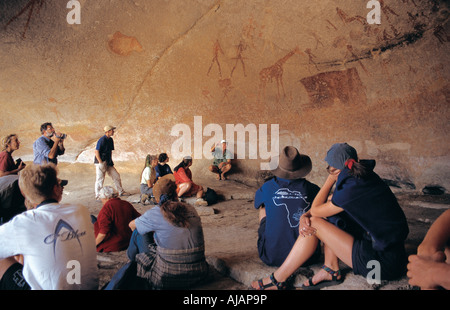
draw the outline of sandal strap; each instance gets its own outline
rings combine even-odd
[[[340,270],[341,269],[335,270],[333,270],[329,267],[325,265],[324,264],[321,268],[331,275],[333,280],[337,280],[337,277],[341,275]]]
[[[276,286],[278,290],[281,290],[286,289],[286,282],[280,282],[275,279],[274,274],[275,273],[272,273],[269,278],[270,278],[271,282],[272,285]]]

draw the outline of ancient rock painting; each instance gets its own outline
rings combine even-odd
[[[209,76],[209,74],[214,64],[218,64],[217,65],[219,72],[220,77],[222,77],[222,73],[220,63],[218,58],[220,52],[223,56],[224,53],[218,40],[217,39],[213,46],[213,58],[212,58],[210,66],[207,73],[207,76]]]
[[[280,59],[273,65],[269,67],[264,68],[259,72],[260,90],[261,94],[265,97],[267,83],[272,83],[274,79],[276,81],[278,94],[277,99],[281,98],[280,97],[280,85],[283,92],[284,98],[286,95],[283,82],[283,66],[294,54],[304,55],[297,46],[296,48]]]
[[[351,56],[351,60],[348,62],[357,61],[361,67],[365,72],[368,75],[370,75],[368,71],[363,64],[359,58],[355,53],[352,45],[347,45],[347,52],[345,56],[346,59],[348,54]]]
[[[336,102],[347,105],[350,104],[360,104],[366,102],[365,89],[355,68],[351,68],[343,71],[335,71],[322,73],[301,79],[300,81],[304,86],[309,96],[310,102],[314,107],[322,107],[334,104]]]
[[[30,0],[18,13],[9,20],[5,26],[5,28],[9,25],[28,10],[29,10],[27,19],[22,36],[24,38],[30,22],[33,13],[36,8],[36,15],[37,15],[44,4],[45,0]]]
[[[316,57],[312,52],[310,48],[307,48],[305,51],[308,57],[309,64],[314,66],[317,70],[318,71],[320,71],[318,67],[315,58],[316,60]],[[311,72],[310,68],[308,67],[309,72]]]
[[[446,32],[442,25],[439,25],[435,27],[433,31],[433,35],[438,39],[440,43],[449,42],[450,42],[450,37]]]
[[[337,7],[336,9],[337,13],[341,19],[344,23],[345,24],[351,23],[355,21],[360,22],[363,26],[366,22],[366,20],[364,17],[360,16],[354,16],[352,17],[348,16],[348,14],[341,9]]]
[[[236,57],[232,58],[236,60],[235,64],[232,69],[231,72],[230,76],[232,76],[234,71],[236,68],[239,62],[241,63],[243,69],[243,73],[245,77],[247,76],[246,73],[245,69],[244,56],[241,54],[247,49],[247,45],[245,41],[243,40],[241,40],[238,45],[237,48],[237,53]]]
[[[124,56],[128,56],[130,54],[134,51],[138,52],[142,52],[143,48],[136,38],[131,36],[124,35],[120,31],[116,31],[113,35],[109,37],[108,44],[110,50],[114,53],[118,55]]]
[[[223,97],[221,101],[225,100],[226,98],[227,103],[230,103],[229,99],[228,94],[233,88],[231,79],[229,78],[225,78],[227,79],[220,79],[218,80],[218,84],[221,89],[223,93]]]

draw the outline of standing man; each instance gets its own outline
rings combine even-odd
[[[211,151],[214,157],[213,164],[209,168],[210,171],[217,174],[217,179],[220,180],[222,179],[225,180],[227,179],[225,173],[229,172],[232,167],[231,160],[233,156],[230,151],[227,150],[227,143],[225,139],[220,142],[221,148],[218,143],[212,146]]]
[[[114,149],[114,142],[112,137],[116,128],[112,126],[105,126],[104,129],[105,135],[100,138],[97,143],[95,154],[94,163],[96,167],[96,172],[95,195],[97,200],[99,200],[99,192],[103,185],[106,172],[112,178],[115,185],[116,189],[120,196],[129,195],[123,190],[120,176],[114,166],[112,158],[112,152]]]
[[[34,157],[34,163],[39,165],[44,164],[52,163],[56,165],[58,161],[56,156],[63,155],[65,151],[64,142],[65,135],[60,133],[56,133],[55,130],[50,122],[46,122],[40,126],[41,136],[35,141],[33,145]]]

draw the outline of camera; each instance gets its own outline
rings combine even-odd
[[[68,136],[66,134],[62,133],[60,136],[56,134],[55,135],[56,137],[62,139],[64,139]]]

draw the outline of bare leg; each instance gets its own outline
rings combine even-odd
[[[340,270],[339,269],[339,260],[338,258],[330,248],[326,245],[324,247],[324,265],[325,265],[334,271]],[[320,282],[328,280],[332,280],[332,275],[330,274],[326,271],[322,269],[320,269],[318,273],[314,275],[312,279],[312,283],[315,285]],[[303,283],[304,286],[309,286],[309,282],[308,280]],[[337,279],[339,280],[342,276],[338,276]]]
[[[221,178],[221,174],[219,173],[221,173],[220,169],[216,166],[215,165],[211,165],[209,168],[210,171],[217,174],[217,179],[220,180]]]
[[[202,198],[204,193],[203,187],[200,187],[200,190],[197,192],[196,197],[198,198]]]
[[[311,217],[311,225],[317,229],[316,235],[324,244],[324,254],[325,258],[324,265],[335,271],[339,270],[339,258],[350,267],[352,267],[352,260],[351,256],[354,238],[349,234],[323,219],[319,218]],[[314,285],[323,281],[332,280],[332,275],[322,269],[311,279]],[[309,286],[308,281],[304,281],[304,286]],[[340,276],[337,277],[339,280]]]
[[[184,194],[185,193],[191,188],[191,183],[183,183],[178,185],[178,197],[182,197]]]
[[[352,262],[351,257],[354,237],[332,224],[321,218],[311,217],[311,226],[316,229],[316,234],[311,236],[303,237],[299,237],[290,252],[288,256],[281,266],[274,272],[275,279],[279,282],[283,282],[308,260],[314,252],[316,248],[319,238],[326,246],[327,263],[331,265],[330,268],[334,268],[337,264],[337,257],[350,267],[352,267]],[[263,279],[263,284],[266,284],[270,282],[269,278]],[[252,285],[254,288],[258,288],[257,282],[253,282]]]
[[[323,219],[324,218],[311,217],[311,226],[317,229],[316,235],[333,253],[347,265],[352,268],[352,251],[354,239],[352,235],[340,229],[333,224]]]
[[[318,239],[314,236],[310,236],[303,238],[304,237],[299,237],[293,247],[288,256],[284,262],[274,273],[275,279],[279,282],[285,282],[291,274],[292,274],[308,260],[312,255],[315,251],[318,243]],[[257,281],[252,282],[252,288],[259,288]],[[263,279],[263,285],[270,283],[270,279],[268,278]],[[276,289],[276,287],[273,288]]]
[[[221,175],[224,180],[226,180],[227,179],[225,175],[225,173],[229,172],[230,171],[232,166],[231,165],[230,163],[227,163],[222,166],[221,171],[222,172]]]

